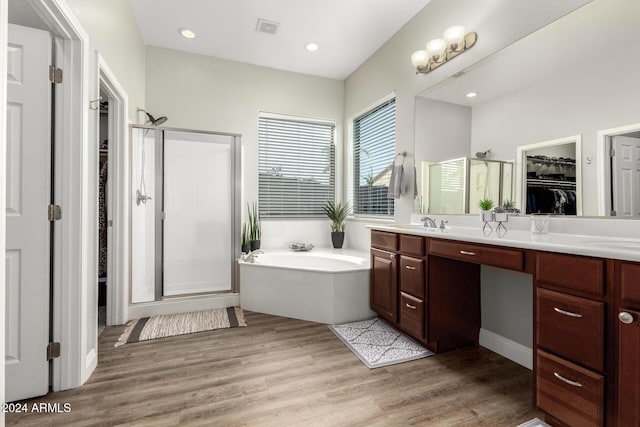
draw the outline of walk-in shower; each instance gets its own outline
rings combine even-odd
[[[151,126],[132,126],[131,181],[132,206],[131,211],[132,234],[131,238],[132,270],[131,303],[137,303],[157,301],[181,296],[231,292],[236,290],[235,258],[239,252],[239,207],[240,139],[239,135],[153,127],[160,119],[150,118]]]

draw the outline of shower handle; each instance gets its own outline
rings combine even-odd
[[[142,194],[140,190],[137,190],[136,193],[136,204],[139,205],[141,204],[139,203],[145,203],[145,205],[147,201],[153,199],[149,196],[145,195]]]

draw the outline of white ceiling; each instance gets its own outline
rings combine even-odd
[[[473,65],[460,76],[454,76],[418,95],[423,97],[461,105],[474,106],[522,89],[536,85],[554,76],[576,71],[579,66],[588,67],[592,61],[607,61],[607,52],[636,43],[640,40],[640,26],[637,21],[640,16],[640,0],[595,0],[500,51]],[[477,98],[465,98],[468,92],[478,92]],[[611,66],[622,66],[625,64],[611,64]]]
[[[201,0],[129,0],[145,44],[163,47],[290,71],[339,79],[345,79],[431,0]],[[277,33],[273,35],[255,32],[258,18],[281,23]],[[186,40],[177,33],[179,27],[187,27],[197,34],[197,39]],[[320,49],[313,53],[305,50],[304,45],[312,40],[320,45]]]

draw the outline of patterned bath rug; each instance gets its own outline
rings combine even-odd
[[[117,347],[129,343],[207,331],[221,329],[247,326],[245,321],[243,312],[240,307],[228,307],[209,310],[148,317],[129,321],[124,331],[114,346]]]
[[[518,427],[551,427],[551,426],[537,418],[533,419],[517,426]]]
[[[370,369],[406,362],[430,356],[434,354],[392,327],[379,318],[369,320],[338,325],[329,325],[330,330]]]

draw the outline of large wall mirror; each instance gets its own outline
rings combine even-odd
[[[429,212],[446,187],[442,180],[439,190],[429,178],[433,164],[444,164],[462,158],[470,158],[480,162],[497,161],[514,167],[513,179],[499,183],[502,187],[493,193],[494,203],[505,202],[506,195],[513,194],[510,200],[522,213],[543,212],[566,215],[608,216],[612,215],[638,217],[640,213],[640,112],[638,105],[640,94],[640,25],[636,22],[640,14],[640,0],[594,0],[584,6],[419,94],[415,97],[415,150],[418,191],[415,206],[416,212]],[[471,201],[457,211],[447,213],[470,213]],[[475,188],[485,195],[485,180]]]

